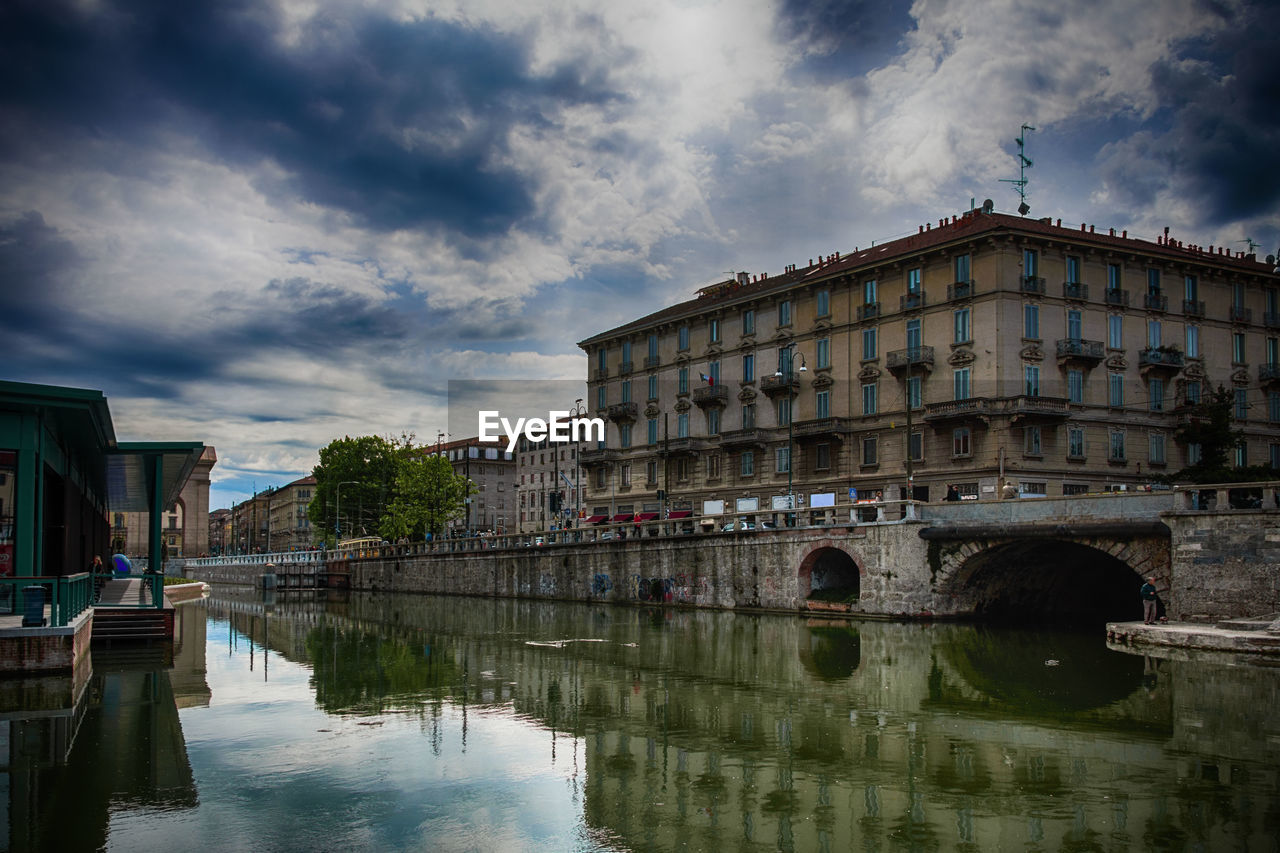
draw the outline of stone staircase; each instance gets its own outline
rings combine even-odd
[[[151,601],[149,588],[138,578],[111,579],[102,585],[95,605],[91,640],[93,644],[142,643],[172,640],[172,605],[165,601],[162,610],[146,606]]]

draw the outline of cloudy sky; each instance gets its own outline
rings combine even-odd
[[[1232,0],[915,0],[781,0],[522,0],[363,0],[9,0],[0,6],[0,378],[104,390],[121,440],[202,440],[218,449],[212,507],[310,472],[317,448],[340,435],[413,433],[430,440],[443,428],[449,379],[584,378],[587,364],[575,341],[683,298],[732,271],[780,272],[784,265],[898,236],[990,196],[1000,211],[1016,209],[1014,137],[1028,123],[1032,213],[1154,237],[1166,226],[1187,242],[1280,249],[1280,30],[1264,4]]]

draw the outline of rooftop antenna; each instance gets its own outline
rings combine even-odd
[[[1242,243],[1246,244],[1248,249],[1248,254],[1254,254],[1259,246],[1260,244],[1257,243],[1250,238],[1246,237],[1246,239],[1235,241],[1236,244]]]
[[[1033,161],[1025,155],[1025,138],[1028,131],[1036,131],[1034,127],[1022,123],[1020,136],[1015,139],[1017,146],[1020,171],[1020,177],[1016,179],[1000,179],[1000,182],[1005,182],[1013,184],[1016,192],[1020,195],[1020,203],[1017,209],[1020,215],[1025,216],[1031,209],[1026,200],[1026,187],[1028,180],[1025,175],[1025,170],[1033,166]]]

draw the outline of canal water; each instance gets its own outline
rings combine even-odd
[[[1,684],[5,836],[10,850],[233,851],[356,850],[507,851],[1275,850],[1280,833],[1280,670],[1224,659],[1155,659],[1107,650],[1097,633],[1032,632],[953,624],[858,623],[667,609],[375,594],[274,593],[218,587],[207,602],[180,607],[173,659],[94,651],[92,674]]]

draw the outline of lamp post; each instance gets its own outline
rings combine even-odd
[[[794,435],[794,403],[797,396],[793,368],[795,348],[793,343],[779,350],[779,364],[774,376],[785,381],[788,395],[788,455],[787,459],[788,469],[788,505],[790,526],[794,526],[794,518],[795,502],[793,488],[793,477],[794,463],[793,459]],[[801,365],[798,372],[807,372],[804,356],[800,353]]]
[[[582,518],[582,505],[583,491],[580,478],[581,468],[580,456],[581,452],[581,443],[578,432],[574,431],[575,439],[574,445],[575,453],[575,486],[577,509],[577,517]],[[569,412],[571,430],[574,429],[572,425],[573,421],[585,417],[588,413],[583,398],[576,398],[574,407]]]
[[[336,544],[341,541],[341,528],[340,499],[341,489],[342,485],[353,484],[358,484],[360,481],[342,481],[337,484],[336,492],[335,511],[335,516]]]

